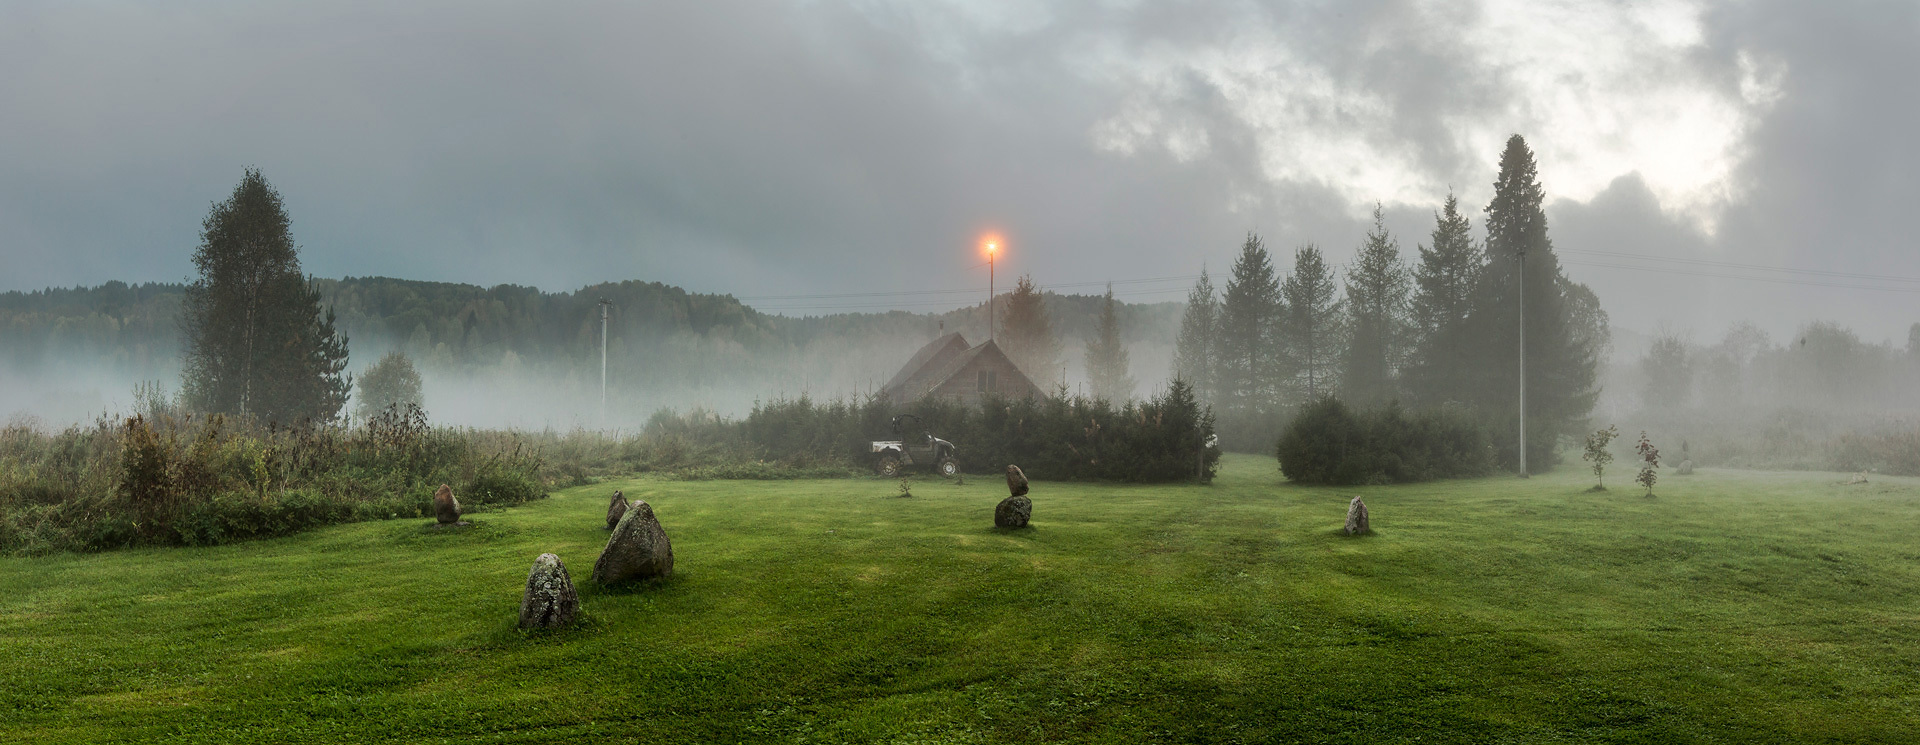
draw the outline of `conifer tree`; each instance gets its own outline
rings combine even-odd
[[[1275,401],[1273,387],[1279,360],[1272,333],[1280,303],[1279,286],[1270,257],[1257,234],[1249,233],[1226,285],[1220,311],[1217,353],[1214,358],[1219,401],[1229,414],[1261,416],[1270,411]]]
[[[1342,398],[1357,407],[1370,407],[1397,398],[1396,373],[1401,366],[1405,343],[1409,340],[1408,325],[1408,273],[1400,257],[1398,244],[1385,227],[1383,210],[1377,203],[1373,214],[1374,223],[1347,274],[1345,287],[1349,334],[1340,387]]]
[[[1524,284],[1527,393],[1527,461],[1530,471],[1545,468],[1555,461],[1559,436],[1579,433],[1595,401],[1595,366],[1599,348],[1582,344],[1581,331],[1573,322],[1566,291],[1573,284],[1564,279],[1550,240],[1543,208],[1544,198],[1533,154],[1521,136],[1513,135],[1502,154],[1492,200],[1485,211],[1487,265],[1476,290],[1467,339],[1475,365],[1472,381],[1475,403],[1496,422],[1495,446],[1504,462],[1518,463],[1517,416],[1519,382],[1520,293]]]
[[[1090,387],[1095,398],[1119,403],[1131,399],[1134,389],[1134,381],[1128,373],[1128,353],[1121,339],[1116,302],[1110,284],[1106,292],[1098,327],[1094,336],[1087,341],[1084,359]]]
[[[1047,314],[1044,298],[1029,275],[1023,275],[1005,301],[1006,306],[996,342],[1029,378],[1037,381],[1053,379],[1053,374],[1059,370],[1059,346]]]
[[[1475,291],[1485,267],[1485,256],[1471,238],[1469,219],[1458,211],[1458,198],[1450,193],[1435,220],[1430,247],[1418,246],[1419,263],[1412,273],[1415,287],[1410,307],[1414,338],[1403,382],[1412,400],[1425,406],[1468,399],[1474,366],[1466,340]]]
[[[1343,302],[1339,299],[1333,275],[1316,246],[1307,243],[1296,252],[1294,270],[1280,286],[1282,310],[1278,327],[1280,341],[1291,369],[1296,371],[1293,380],[1295,392],[1304,396],[1304,401],[1311,402],[1333,394],[1339,360],[1344,350],[1344,333]]]
[[[1219,351],[1218,329],[1220,312],[1214,289],[1207,272],[1205,269],[1189,294],[1176,344],[1174,377],[1187,383],[1202,402],[1213,402],[1215,397],[1215,358]]]
[[[186,344],[182,389],[187,406],[201,412],[246,415],[286,425],[331,421],[338,416],[352,386],[352,377],[344,374],[348,343],[336,330],[332,309],[322,309],[320,294],[302,273],[281,197],[256,169],[248,169],[228,200],[214,205],[203,223],[202,242],[192,257],[200,276],[187,289],[181,318]]]

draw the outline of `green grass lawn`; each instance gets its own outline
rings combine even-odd
[[[1714,471],[1666,479],[1650,500],[1615,467],[1613,492],[1593,493],[1575,464],[1552,476],[1337,490],[1285,485],[1270,458],[1232,457],[1212,487],[1035,483],[1033,528],[998,533],[990,517],[1005,488],[999,477],[917,483],[909,499],[890,481],[693,482],[634,480],[577,488],[511,511],[479,514],[468,532],[427,532],[419,519],[344,525],[289,538],[223,546],[0,560],[0,741],[11,742],[883,742],[1920,742],[1920,480],[1890,478],[1844,487],[1836,474]],[[586,581],[602,543],[605,498],[616,486],[653,504],[676,548],[676,575],[660,583],[610,591]],[[580,588],[584,621],[564,633],[524,635],[514,627],[523,582],[536,554],[559,553]],[[1347,497],[1359,492],[1371,506],[1376,536],[1340,536]]]

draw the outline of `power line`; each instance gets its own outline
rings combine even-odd
[[[1794,285],[1862,290],[1907,293],[1920,293],[1920,287],[1891,287],[1766,277],[1754,277],[1675,268],[1635,266],[1628,265],[1566,260],[1562,262],[1569,265],[1695,276]]]
[[[951,307],[951,301],[942,301],[935,300],[868,303],[861,302],[849,303],[829,303],[802,305],[779,305],[755,306],[755,310],[768,313],[780,313],[796,311],[830,311],[876,309],[898,309],[940,307]],[[1187,293],[1189,289],[1183,288],[1156,290],[1139,290],[1115,293],[1116,299],[1133,299]]]
[[[1559,249],[1563,253],[1589,255],[1713,267],[1778,272],[1818,276],[1884,281],[1920,283],[1920,277],[1907,277],[1888,275],[1841,272],[1811,269],[1801,269],[1698,259],[1657,256],[1641,254],[1580,249]]]
[[[1576,255],[1684,265],[1679,267],[1642,266],[1567,258],[1562,263],[1575,266],[1602,268],[1814,287],[1908,293],[1920,293],[1920,287],[1895,287],[1780,277],[1764,277],[1703,270],[1716,268],[1750,271],[1774,272],[1817,277],[1920,284],[1920,278],[1796,268],[1582,249],[1560,249],[1559,253]],[[987,288],[960,288],[871,292],[736,296],[740,301],[823,301],[846,300],[851,302],[786,303],[774,302],[755,309],[767,313],[806,312],[855,312],[869,310],[945,307],[953,304],[952,296],[984,293]],[[1186,293],[1188,288],[1153,289],[1135,286],[1196,280],[1199,274],[1142,278],[1056,283],[1035,286],[1038,290],[1049,291],[1109,285],[1127,288],[1115,292],[1116,298],[1132,298]]]
[[[922,290],[910,290],[882,292],[834,293],[778,295],[744,295],[734,296],[739,300],[796,300],[927,296],[984,293],[987,288],[974,288]],[[1178,281],[1198,280],[1199,274],[1117,280],[1106,280],[1036,285],[1037,290],[1051,290],[1112,284],[1118,286]]]

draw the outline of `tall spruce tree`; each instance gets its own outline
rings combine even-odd
[[[1122,341],[1116,302],[1110,284],[1106,292],[1097,330],[1094,336],[1087,341],[1084,359],[1090,387],[1095,397],[1118,403],[1132,398],[1135,384],[1128,372],[1128,353]]]
[[[1249,233],[1226,285],[1220,310],[1217,353],[1214,357],[1219,404],[1232,417],[1261,417],[1271,412],[1275,399],[1273,385],[1279,361],[1272,331],[1280,306],[1279,284],[1269,255],[1257,234]]]
[[[1008,294],[997,339],[997,343],[1031,380],[1052,380],[1060,368],[1060,349],[1048,316],[1043,296],[1029,275],[1024,275],[1017,281],[1015,290]]]
[[[1296,251],[1293,271],[1280,286],[1282,305],[1278,335],[1290,366],[1295,373],[1292,379],[1295,394],[1303,395],[1306,403],[1334,394],[1339,362],[1344,350],[1344,332],[1343,301],[1339,298],[1332,271],[1315,245],[1307,244]]]
[[[228,200],[214,205],[203,223],[202,242],[192,257],[200,276],[187,289],[181,318],[186,344],[182,389],[187,406],[202,412],[244,415],[288,425],[331,421],[339,415],[353,384],[345,373],[348,340],[336,331],[332,309],[322,309],[321,296],[302,273],[281,197],[256,169],[248,169]]]
[[[1468,320],[1485,263],[1485,255],[1471,237],[1469,219],[1458,211],[1458,198],[1450,193],[1435,220],[1430,247],[1418,246],[1420,260],[1413,273],[1415,288],[1411,304],[1411,322],[1415,339],[1403,381],[1412,401],[1427,406],[1469,399],[1475,366],[1467,340]]]
[[[1376,203],[1373,225],[1346,276],[1346,300],[1349,333],[1340,387],[1342,397],[1355,406],[1370,407],[1395,399],[1398,391],[1396,379],[1410,336],[1408,328],[1408,272],[1400,257],[1398,244],[1385,227],[1383,208]]]
[[[1218,331],[1220,311],[1214,288],[1205,268],[1189,294],[1176,344],[1174,367],[1174,378],[1187,382],[1198,399],[1205,403],[1213,403],[1215,399],[1215,358],[1219,351]]]
[[[1598,394],[1594,387],[1597,349],[1582,343],[1581,331],[1573,322],[1566,294],[1571,284],[1564,277],[1550,241],[1534,156],[1521,136],[1513,135],[1503,152],[1493,198],[1485,211],[1487,266],[1478,285],[1467,338],[1476,362],[1471,386],[1476,404],[1496,422],[1495,447],[1504,463],[1518,464],[1517,417],[1519,382],[1520,293],[1524,286],[1526,361],[1527,462],[1530,471],[1542,470],[1555,462],[1558,438],[1580,432]]]

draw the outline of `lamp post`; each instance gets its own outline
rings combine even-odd
[[[989,276],[990,280],[989,289],[989,337],[990,341],[994,340],[995,330],[994,299],[994,266],[997,250],[997,242],[989,240],[985,246],[989,257]]]

